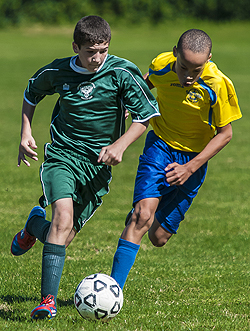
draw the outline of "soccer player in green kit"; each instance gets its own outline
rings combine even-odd
[[[22,115],[21,141],[19,146],[18,167],[23,161],[27,166],[31,166],[26,157],[37,160],[36,145],[31,129],[31,124],[36,105],[47,95],[60,94],[52,116],[51,129],[51,135],[52,143],[45,144],[45,160],[40,169],[40,178],[44,195],[39,200],[40,205],[33,208],[30,213],[23,229],[15,235],[11,247],[12,254],[17,256],[25,253],[33,246],[37,239],[44,243],[42,262],[41,295],[41,304],[34,308],[30,314],[33,319],[53,318],[57,312],[56,302],[60,280],[64,264],[66,248],[102,202],[102,196],[108,193],[108,186],[111,179],[111,166],[117,164],[122,161],[123,151],[146,130],[149,119],[159,115],[157,103],[146,84],[138,68],[129,61],[107,54],[111,37],[110,27],[105,20],[97,16],[85,16],[75,26],[73,48],[76,56],[56,60],[37,71],[30,80],[24,94]],[[132,124],[124,134],[125,109],[132,114]],[[52,208],[52,222],[47,221],[45,209],[50,203]]]

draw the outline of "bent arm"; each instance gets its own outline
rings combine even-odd
[[[144,133],[148,126],[149,122],[149,121],[143,122],[145,123],[134,122],[130,125],[129,129],[118,139],[112,144],[108,146],[103,147],[100,153],[97,161],[100,162],[98,163],[103,162],[107,165],[116,165],[122,161],[122,157],[124,152],[127,148],[130,145],[135,141]]]
[[[184,165],[180,165],[176,163],[169,164],[165,169],[167,182],[171,185],[183,185],[186,180],[197,170],[204,164],[214,156],[227,145],[230,141],[232,137],[232,127],[230,122],[229,124],[223,127],[217,127],[217,133],[215,136],[199,154],[191,160]]]
[[[150,90],[154,88],[154,86],[149,79],[149,74],[147,71],[147,73],[143,75],[143,77],[148,86]]]
[[[37,148],[34,138],[32,136],[31,125],[35,109],[35,106],[33,106],[28,103],[24,100],[23,102],[22,113],[21,137],[21,141],[19,146],[18,165],[19,167],[21,163],[22,160],[27,166],[30,166],[30,164],[26,159],[25,155],[32,159],[36,161],[38,160],[37,155],[37,154],[33,149]]]

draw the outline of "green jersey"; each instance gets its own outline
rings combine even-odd
[[[124,113],[126,108],[131,113],[133,122],[144,122],[155,116],[159,115],[157,103],[147,86],[139,70],[134,64],[127,60],[111,55],[107,55],[106,59],[98,71],[94,73],[90,72],[83,68],[76,65],[77,56],[55,60],[39,70],[35,74],[30,80],[24,94],[25,101],[35,106],[47,95],[51,95],[55,93],[59,93],[59,98],[53,113],[51,125],[51,133],[52,145],[67,150],[71,150],[86,157],[95,159],[102,147],[111,144],[124,133],[125,121],[125,117]]]

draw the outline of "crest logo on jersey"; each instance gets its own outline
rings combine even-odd
[[[93,83],[89,82],[83,82],[85,83],[81,83],[78,87],[78,89],[82,95],[81,98],[84,100],[88,100],[94,97],[91,95],[95,87],[95,85]]]
[[[195,103],[196,103],[200,100],[202,99],[202,95],[200,94],[199,90],[198,90],[194,88],[188,91],[187,92],[187,98],[190,102]]]

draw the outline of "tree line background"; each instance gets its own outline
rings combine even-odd
[[[250,14],[250,0],[0,0],[0,27],[4,27],[10,25],[17,25],[37,23],[50,24],[57,24],[74,23],[82,16],[94,14],[102,16],[110,22],[115,23],[121,21],[125,21],[128,23],[138,23],[149,22],[153,24],[161,23],[162,21],[180,18],[191,18],[216,21],[249,20]]]

